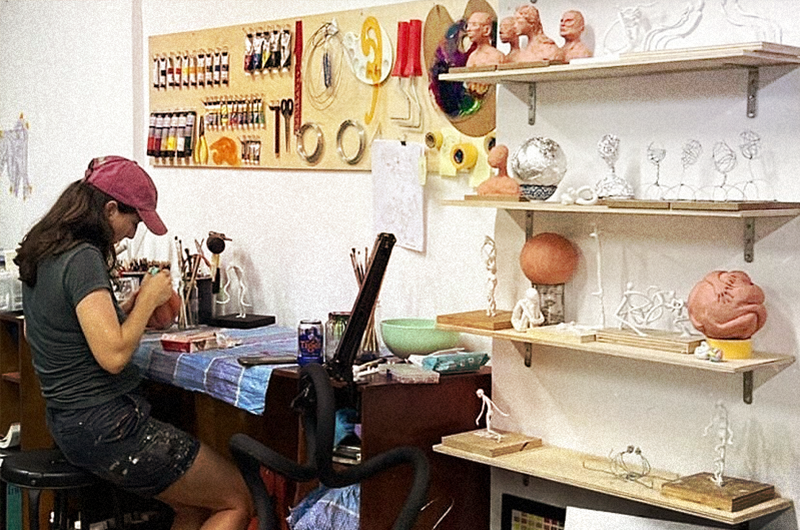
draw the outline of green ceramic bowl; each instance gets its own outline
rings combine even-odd
[[[440,350],[456,347],[460,336],[458,332],[435,329],[436,324],[434,320],[426,319],[390,319],[381,321],[381,336],[388,349],[396,356],[404,359],[413,354],[424,355]]]

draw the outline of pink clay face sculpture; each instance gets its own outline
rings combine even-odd
[[[491,196],[520,196],[520,187],[518,183],[508,175],[507,168],[507,162],[509,151],[505,145],[499,144],[492,148],[488,155],[488,162],[491,167],[497,169],[497,174],[484,181],[477,189],[478,195]]]
[[[753,283],[748,275],[742,271],[712,271],[694,286],[689,295],[687,305],[689,316],[693,325],[708,338],[717,339],[748,339],[764,326],[767,314],[763,304],[765,299],[762,289]]]

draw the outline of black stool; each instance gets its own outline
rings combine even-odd
[[[4,456],[0,469],[0,477],[3,482],[14,485],[27,491],[29,502],[29,520],[30,530],[39,530],[39,498],[41,490],[53,490],[55,495],[54,506],[54,527],[67,530],[67,497],[69,492],[101,483],[99,478],[70,464],[58,449],[39,449],[22,451]]]

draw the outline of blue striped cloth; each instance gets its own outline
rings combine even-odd
[[[139,368],[143,376],[149,379],[193,391],[201,392],[257,415],[264,413],[267,388],[272,371],[276,367],[293,365],[262,365],[245,368],[237,362],[237,357],[258,354],[297,355],[297,331],[291,328],[268,326],[248,330],[236,329],[219,329],[228,337],[243,341],[240,345],[232,348],[210,350],[192,353],[165,352],[160,344],[161,332],[146,333],[132,359]]]

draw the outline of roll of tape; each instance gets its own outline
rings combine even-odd
[[[455,168],[460,171],[463,170],[468,170],[474,167],[478,158],[478,149],[472,143],[458,143],[451,149],[450,158]]]
[[[491,151],[491,149],[495,147],[496,143],[496,136],[493,132],[489,134],[484,137],[484,149],[487,154]]]
[[[443,143],[443,134],[439,131],[425,133],[425,143],[428,148],[433,149],[440,149]]]

